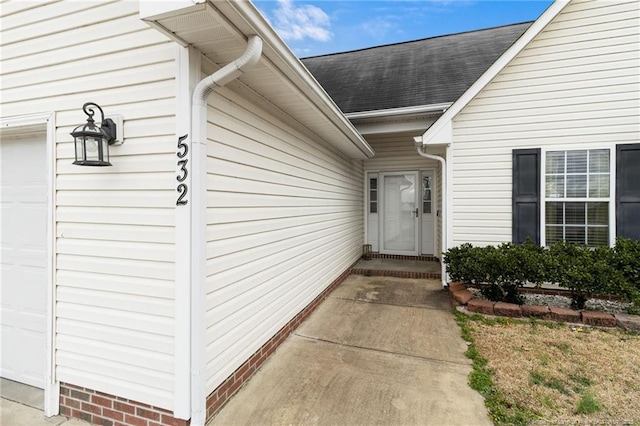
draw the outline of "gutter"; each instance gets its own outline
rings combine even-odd
[[[206,197],[207,193],[206,180],[207,169],[206,165],[207,153],[207,99],[217,87],[222,87],[242,75],[246,69],[256,64],[262,55],[262,39],[256,35],[250,35],[245,53],[238,58],[196,84],[192,98],[191,145],[192,172],[191,224],[191,342],[191,426],[204,426],[206,421],[206,349],[205,332],[206,308],[205,304],[206,294],[206,218]]]
[[[448,103],[432,104],[408,107],[394,108],[388,109],[346,113],[345,116],[350,120],[355,119],[376,118],[398,116],[403,115],[420,114],[438,112],[443,113],[454,103],[450,102]]]
[[[441,166],[441,173],[440,186],[442,203],[441,208],[442,214],[441,237],[442,244],[441,251],[441,278],[443,289],[447,284],[447,273],[445,263],[444,264],[442,253],[448,250],[447,232],[448,220],[448,209],[446,209],[446,200],[447,200],[445,191],[447,179],[447,168],[445,159],[439,156],[425,153],[424,150],[423,139],[421,135],[414,138],[417,153],[421,156],[431,160],[435,160],[439,162]]]

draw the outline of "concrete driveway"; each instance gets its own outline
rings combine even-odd
[[[470,370],[470,361],[464,356],[466,345],[453,318],[448,294],[442,290],[439,281],[351,275],[276,352],[255,376],[227,404],[208,425],[216,425],[491,425],[481,396],[467,385]]]

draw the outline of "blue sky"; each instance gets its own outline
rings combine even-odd
[[[447,0],[379,1],[351,0],[347,1],[329,0],[253,0],[255,4],[298,57],[305,57],[352,50],[466,31],[534,20],[551,4],[552,0]]]

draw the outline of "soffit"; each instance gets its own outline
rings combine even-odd
[[[257,65],[247,70],[238,80],[273,106],[292,118],[312,133],[317,135],[351,158],[366,158],[373,155],[373,151],[302,64],[275,34],[250,2],[209,1],[199,4],[144,19],[183,45],[190,45],[199,50],[208,60],[221,67],[234,60],[244,53],[249,35],[256,34],[263,39],[263,54]]]

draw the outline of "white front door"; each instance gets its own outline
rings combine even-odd
[[[26,136],[3,138],[0,142],[0,267],[0,376],[37,387],[44,388],[46,347],[47,225],[47,156],[45,134],[33,134]]]
[[[414,256],[418,254],[419,241],[418,236],[419,225],[418,220],[419,213],[418,202],[420,193],[419,180],[419,172],[388,172],[380,174],[381,201],[380,240],[381,245],[380,252],[384,254],[393,254]]]
[[[436,210],[435,196],[436,196],[435,188],[434,171],[422,171],[421,205],[421,250],[422,254],[435,254],[434,235],[434,221]]]

